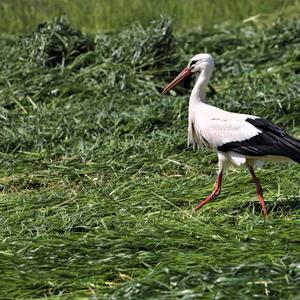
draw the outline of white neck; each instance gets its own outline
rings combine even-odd
[[[212,73],[213,69],[212,67],[208,65],[206,68],[204,68],[198,76],[194,87],[191,94],[190,98],[190,102],[205,102],[205,91]]]

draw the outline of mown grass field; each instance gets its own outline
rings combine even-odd
[[[28,299],[32,298],[71,299],[298,299],[300,286],[299,179],[299,165],[269,164],[257,172],[263,184],[270,216],[264,220],[249,174],[243,169],[229,170],[226,174],[222,196],[206,206],[196,214],[192,214],[192,208],[211,192],[214,184],[217,156],[210,150],[195,151],[186,146],[188,94],[194,81],[188,81],[169,96],[161,96],[162,87],[184,66],[191,55],[200,52],[210,52],[215,59],[216,69],[211,83],[218,93],[208,92],[208,102],[229,110],[260,115],[275,122],[296,136],[300,137],[300,88],[299,83],[300,61],[300,19],[280,20],[265,28],[252,27],[248,24],[233,27],[217,26],[203,32],[198,30],[174,35],[169,18],[161,18],[145,26],[133,25],[117,32],[87,37],[63,21],[56,20],[28,35],[17,38],[0,38],[0,119],[1,125],[0,154],[0,246],[0,299]]]

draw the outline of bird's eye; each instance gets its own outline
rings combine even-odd
[[[192,62],[191,60],[190,67],[193,67],[197,62],[197,60],[193,60]]]

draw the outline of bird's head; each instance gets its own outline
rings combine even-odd
[[[211,55],[203,53],[204,54],[198,54],[191,58],[186,68],[184,68],[178,76],[170,83],[166,86],[162,92],[164,94],[165,94],[180,83],[185,79],[189,77],[191,74],[200,72],[208,69],[212,71],[214,67],[214,61]]]
[[[211,55],[209,54],[197,54],[190,60],[187,67],[190,68],[191,72],[191,73],[200,72],[203,70],[208,68],[213,69],[214,67],[214,61]]]

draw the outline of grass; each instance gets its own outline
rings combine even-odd
[[[77,27],[86,32],[95,33],[102,31],[120,30],[126,25],[136,22],[140,22],[144,25],[148,24],[150,20],[157,18],[162,14],[171,15],[175,21],[175,26],[177,30],[185,30],[197,27],[206,29],[211,27],[216,24],[227,22],[229,24],[241,23],[242,21],[251,17],[256,16],[252,21],[258,24],[270,24],[279,17],[283,17],[287,19],[293,16],[298,16],[300,12],[300,4],[298,0],[278,0],[264,1],[254,0],[250,1],[228,0],[224,1],[194,0],[188,0],[183,3],[179,0],[167,0],[163,1],[149,0],[133,0],[129,1],[123,0],[92,0],[88,1],[78,0],[53,0],[49,1],[45,0],[26,0],[26,7],[23,0],[2,0],[0,3],[0,28],[2,33],[15,34],[29,32],[35,29],[38,25],[52,18],[66,14],[72,23]]]
[[[212,82],[218,94],[208,93],[208,101],[222,108],[261,115],[286,128],[296,136],[300,135],[298,112],[300,107],[299,92],[299,51],[300,19],[276,23],[263,30],[245,25],[231,28],[219,26],[206,32],[194,31],[173,37],[171,20],[162,17],[146,27],[135,25],[116,33],[97,35],[88,51],[79,52],[81,41],[91,42],[83,34],[64,36],[60,26],[73,33],[63,19],[48,24],[49,31],[38,30],[34,33],[20,38],[2,38],[0,52],[0,113],[1,131],[0,210],[1,264],[0,297],[4,299],[31,298],[68,299],[230,299],[297,299],[300,285],[299,260],[299,165],[269,165],[258,172],[264,187],[270,217],[264,220],[249,174],[243,169],[230,170],[226,175],[222,197],[206,206],[197,214],[191,214],[192,208],[211,191],[215,180],[216,155],[208,150],[194,151],[186,146],[187,97],[192,81],[187,82],[170,96],[161,96],[162,87],[185,65],[191,54],[207,51],[216,59],[216,69]],[[45,44],[58,37],[55,60]]]

